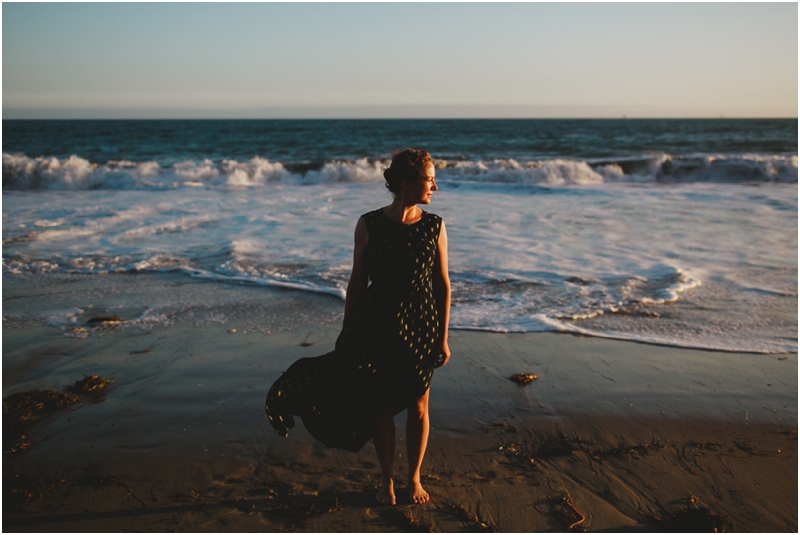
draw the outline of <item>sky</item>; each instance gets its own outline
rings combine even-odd
[[[351,117],[798,117],[798,3],[316,3],[2,3],[3,118],[316,118]]]

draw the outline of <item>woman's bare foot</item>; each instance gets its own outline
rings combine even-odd
[[[376,500],[378,504],[383,505],[396,505],[396,499],[394,491],[394,484],[393,479],[388,479],[388,483],[386,480],[382,480],[381,488],[376,496]]]
[[[409,488],[409,496],[411,503],[416,504],[422,504],[428,502],[430,499],[429,495],[424,489],[419,481],[411,481]]]

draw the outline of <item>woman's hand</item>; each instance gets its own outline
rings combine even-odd
[[[443,341],[441,345],[440,352],[439,356],[435,365],[434,368],[439,368],[447,364],[450,358],[451,354],[449,347],[448,341]]]

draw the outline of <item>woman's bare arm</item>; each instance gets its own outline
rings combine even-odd
[[[343,324],[346,328],[349,319],[353,316],[355,308],[362,298],[368,283],[365,264],[365,254],[368,242],[368,231],[363,217],[358,220],[355,231],[354,255],[352,272],[347,286],[345,308]]]
[[[449,361],[450,355],[450,351],[448,342],[449,330],[449,321],[451,297],[451,293],[448,262],[448,240],[444,222],[442,221],[440,233],[438,241],[436,259],[433,276],[433,290],[441,329],[439,341],[443,358],[439,366],[445,365]]]

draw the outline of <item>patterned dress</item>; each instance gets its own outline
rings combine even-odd
[[[325,445],[357,452],[372,438],[378,416],[384,407],[391,407],[396,414],[406,408],[410,402],[424,394],[430,386],[435,362],[439,355],[434,353],[439,337],[440,325],[431,285],[442,218],[424,211],[420,220],[410,225],[394,222],[380,209],[364,215],[368,236],[365,258],[365,267],[370,283],[347,325],[340,333],[333,352],[317,357],[297,360],[273,385],[266,398],[266,412],[272,426],[284,437],[294,425],[293,415],[300,416],[307,430]]]

